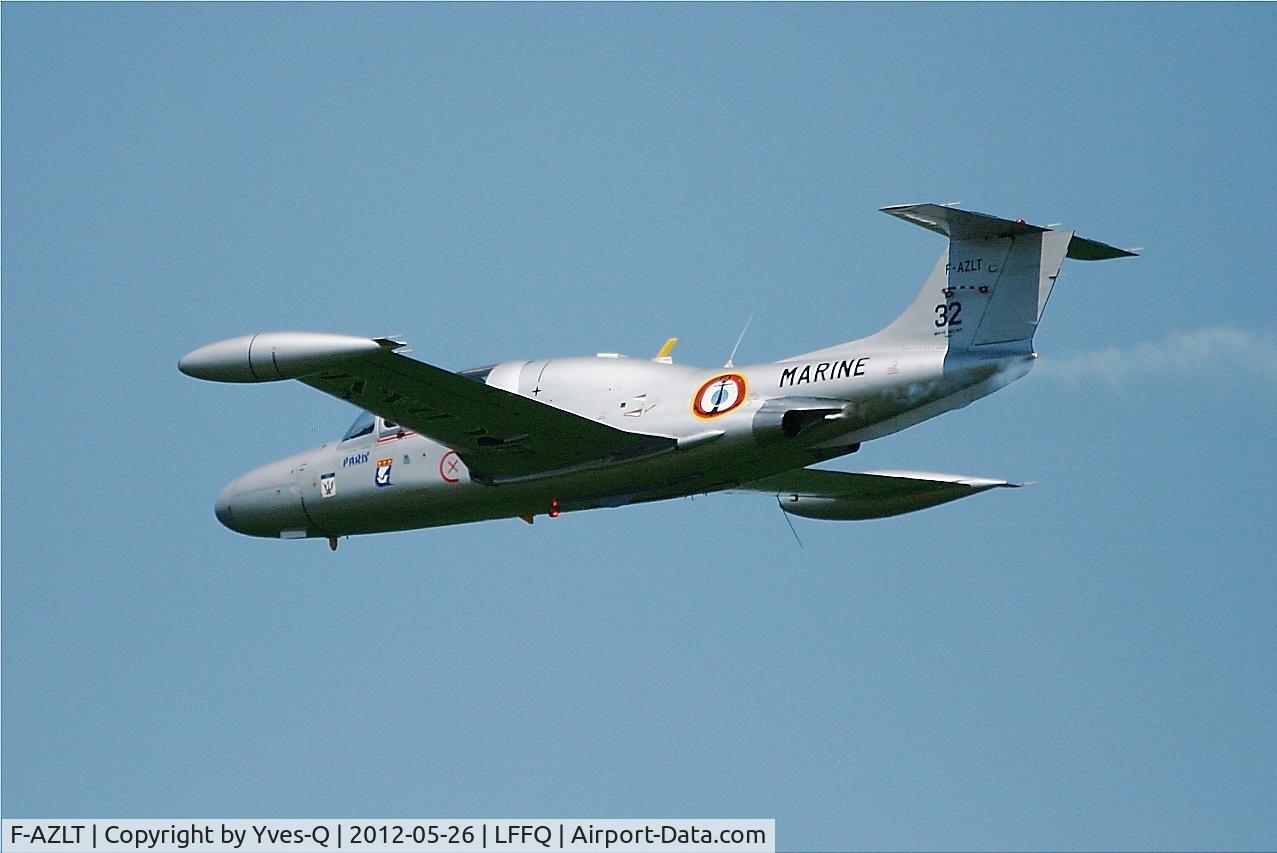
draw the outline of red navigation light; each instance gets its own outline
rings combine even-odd
[[[548,514],[550,518],[557,518],[560,514],[560,501],[556,498],[551,500]]]

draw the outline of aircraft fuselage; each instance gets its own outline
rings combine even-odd
[[[215,502],[217,518],[237,532],[264,537],[333,537],[506,518],[525,518],[715,492],[855,451],[861,442],[888,434],[981,397],[1027,372],[1033,357],[1022,354],[961,362],[939,349],[904,351],[863,350],[776,363],[712,370],[617,356],[506,362],[493,367],[483,382],[618,428],[676,437],[680,444],[672,451],[638,459],[492,483],[476,482],[458,454],[436,442],[378,417],[369,433],[346,440],[330,442],[250,471],[227,485]],[[785,424],[783,416],[798,399],[813,411],[807,422]],[[769,417],[768,402],[785,400],[785,411]]]
[[[200,379],[233,383],[295,380],[366,411],[343,438],[251,471],[230,483],[216,499],[216,515],[227,527],[251,535],[288,538],[343,536],[501,518],[533,517],[734,489],[772,495],[789,514],[829,520],[860,520],[912,512],[1013,483],[991,478],[917,471],[832,471],[808,467],[972,402],[1027,374],[1036,356],[1032,340],[1065,258],[1092,261],[1132,256],[1134,252],[1080,237],[1075,232],[933,204],[888,206],[883,212],[948,238],[947,246],[905,311],[878,333],[771,363],[708,369],[672,363],[673,338],[650,360],[607,355],[504,363],[458,374],[407,356],[404,341],[317,332],[261,332],[207,344],[181,358],[178,369]]]

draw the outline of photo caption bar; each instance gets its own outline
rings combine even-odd
[[[775,819],[528,819],[524,820],[460,819],[267,819],[247,820],[225,819],[4,819],[2,848],[11,853],[68,853],[79,850],[124,853],[182,851],[186,853],[322,853],[339,850],[374,853],[425,851],[527,853],[567,851],[574,853],[688,853],[713,850],[717,853],[776,853]]]

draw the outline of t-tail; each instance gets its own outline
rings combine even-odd
[[[888,327],[857,344],[873,346],[942,349],[956,355],[994,356],[1031,353],[1033,337],[1064,259],[1101,260],[1133,256],[1133,252],[1076,236],[1072,230],[1056,230],[935,204],[888,206],[881,211],[950,238],[948,247],[925,282],[916,300]]]

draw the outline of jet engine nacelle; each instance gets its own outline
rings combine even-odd
[[[845,405],[843,401],[820,398],[798,397],[782,397],[767,400],[754,416],[752,424],[752,432],[758,439],[775,438],[795,438],[799,435],[826,422],[828,416],[839,414]]]

